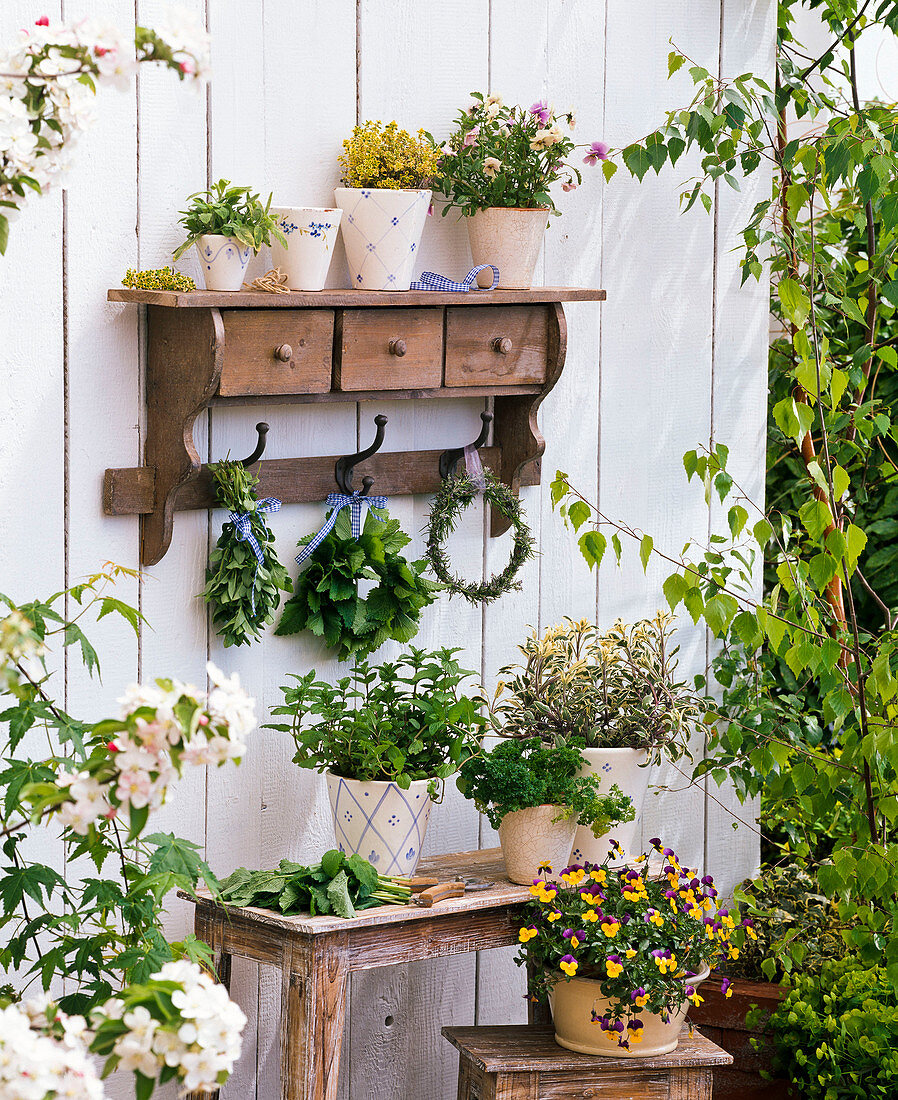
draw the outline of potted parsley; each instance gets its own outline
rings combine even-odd
[[[612,825],[632,820],[636,814],[632,801],[614,784],[607,793],[601,793],[599,780],[594,774],[582,775],[582,759],[576,747],[544,745],[538,737],[525,740],[505,739],[490,752],[482,751],[469,757],[462,765],[457,784],[464,795],[474,801],[477,808],[499,832],[507,873],[513,882],[527,884],[533,881],[542,865],[561,867],[568,863],[578,825],[585,827],[597,838],[604,836]]]
[[[250,258],[264,245],[270,245],[273,238],[286,246],[286,238],[277,223],[277,217],[270,212],[271,194],[265,204],[249,187],[233,185],[227,180],[221,179],[210,188],[190,195],[188,208],[182,212],[180,223],[187,232],[187,239],[173,252],[173,260],[177,259],[192,246],[196,246],[202,264],[207,290],[236,291],[241,289]]]
[[[344,852],[361,854],[384,875],[411,875],[417,865],[434,797],[438,796],[441,781],[453,774],[472,749],[473,739],[484,725],[476,701],[462,693],[462,685],[473,673],[460,667],[455,657],[458,650],[444,648],[431,652],[413,648],[395,660],[373,667],[363,660],[334,685],[317,679],[315,671],[290,677],[296,682],[281,688],[285,703],[272,709],[272,716],[286,716],[290,722],[265,727],[291,733],[296,746],[295,764],[325,773],[338,846]]]

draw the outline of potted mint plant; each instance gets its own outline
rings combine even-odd
[[[525,740],[505,739],[490,752],[482,750],[464,761],[456,784],[465,796],[471,799],[499,833],[508,876],[514,883],[527,884],[533,881],[542,866],[562,867],[568,862],[578,825],[588,829],[596,839],[604,837],[611,826],[634,819],[633,803],[616,785],[602,795],[598,778],[594,774],[582,775],[582,760],[576,747],[544,745],[538,737]]]
[[[573,111],[557,114],[544,102],[536,102],[529,108],[505,105],[500,96],[473,92],[473,104],[459,112],[455,130],[440,148],[440,165],[433,185],[449,199],[443,214],[455,206],[466,219],[474,265],[492,264],[500,270],[499,288],[529,288],[550,214],[558,213],[549,189],[559,181],[564,191],[574,190],[581,181],[580,171],[569,162],[578,146],[571,137],[575,121]],[[607,157],[609,149],[603,142],[594,142],[586,148],[585,163],[595,164]],[[482,273],[481,285],[488,286],[487,272]]]
[[[484,726],[476,701],[462,694],[462,683],[474,674],[458,666],[456,650],[443,648],[432,652],[413,648],[395,660],[373,667],[363,660],[334,685],[316,679],[314,670],[283,687],[284,703],[272,710],[272,716],[286,716],[290,721],[265,727],[291,733],[296,746],[295,764],[325,773],[339,850],[364,856],[384,875],[413,875],[420,855],[433,800],[439,796],[442,781],[453,774],[473,748],[473,738]]]
[[[202,264],[207,290],[236,291],[241,290],[250,258],[264,245],[271,245],[272,238],[286,245],[286,238],[277,224],[277,217],[270,212],[271,194],[265,204],[249,187],[232,185],[228,180],[221,179],[210,188],[190,195],[188,208],[182,212],[180,223],[187,232],[187,239],[173,252],[173,260],[177,259],[192,246],[196,246]]]

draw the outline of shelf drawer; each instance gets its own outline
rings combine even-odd
[[[226,396],[329,392],[331,388],[331,370],[334,323],[334,313],[330,310],[222,310],[225,337],[219,394]]]
[[[447,307],[445,382],[446,387],[479,386],[493,384],[532,384],[545,382],[547,367],[548,333],[548,310],[542,305],[480,306],[476,308]]]
[[[336,346],[335,387],[342,391],[377,390],[397,390],[441,387],[442,381],[443,310],[439,308],[345,310],[339,319]]]

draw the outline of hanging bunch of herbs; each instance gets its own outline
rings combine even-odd
[[[280,602],[280,591],[292,592],[292,584],[285,568],[278,560],[273,547],[274,536],[265,518],[265,512],[277,510],[279,502],[270,500],[259,501],[254,490],[259,480],[238,461],[223,460],[210,466],[215,481],[218,505],[229,510],[229,517],[210,556],[203,596],[212,609],[212,623],[226,646],[251,644],[272,620]]]
[[[292,635],[307,629],[323,639],[330,648],[337,650],[341,661],[364,658],[389,639],[405,644],[417,634],[422,609],[434,602],[442,586],[423,576],[426,561],[409,562],[399,553],[411,540],[383,508],[367,509],[364,526],[358,539],[353,536],[348,511],[341,510],[331,531],[314,550],[296,584],[295,593],[286,604],[275,634]],[[360,593],[359,581],[377,581],[367,595]],[[301,546],[308,544],[315,536],[311,535],[299,541]]]

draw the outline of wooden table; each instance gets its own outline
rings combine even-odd
[[[692,1037],[685,1024],[676,1051],[656,1058],[615,1058],[574,1053],[556,1044],[552,1027],[513,1025],[478,1027],[444,1027],[441,1032],[460,1052],[458,1100],[555,1100],[591,1098],[598,1100],[711,1100],[713,1067],[730,1065],[733,1057],[694,1030]]]
[[[413,906],[385,906],[366,910],[354,919],[305,915],[289,917],[258,908],[221,906],[205,895],[195,900],[195,934],[211,946],[216,970],[222,983],[229,984],[231,957],[235,955],[279,967],[282,975],[281,1046],[281,1100],[336,1100],[346,1004],[347,980],[349,972],[508,946],[518,942],[521,908],[530,898],[528,887],[512,884],[506,876],[500,848],[422,859],[417,873],[445,880],[459,877],[487,879],[496,883],[490,888],[438,903],[430,909]],[[195,1100],[208,1096],[204,1093],[193,1093]]]

